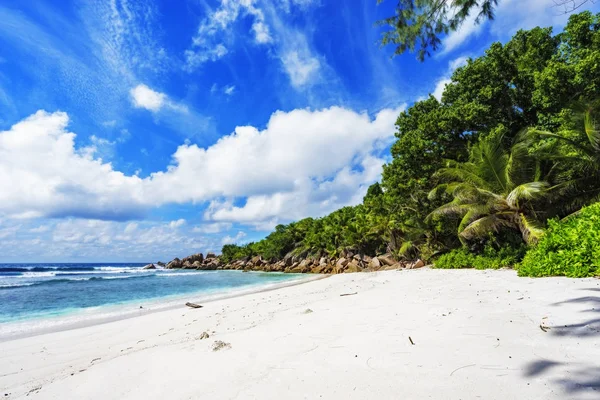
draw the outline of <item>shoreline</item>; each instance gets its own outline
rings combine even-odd
[[[134,300],[118,304],[106,304],[101,306],[79,309],[61,315],[32,317],[14,321],[5,322],[0,325],[0,343],[52,333],[94,326],[123,320],[136,318],[155,313],[186,308],[185,301],[207,303],[258,293],[266,292],[330,277],[327,275],[302,275],[284,282],[261,284],[227,290],[217,290],[213,292],[202,291],[184,294],[178,294],[148,299]]]
[[[600,391],[600,340],[597,303],[600,299],[600,279],[521,278],[512,270],[440,270],[424,269],[336,275],[283,288],[207,302],[202,309],[179,308],[128,319],[8,341],[0,343],[0,394],[9,399],[57,399],[70,398],[102,399],[106,397],[135,400],[155,398],[265,399],[269,398],[384,399],[411,398],[460,399],[597,399]]]

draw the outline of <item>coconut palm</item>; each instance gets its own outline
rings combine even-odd
[[[598,113],[600,109],[600,101],[577,104],[573,107],[576,117],[575,121],[578,128],[555,133],[533,129],[528,130],[524,138],[530,144],[534,143],[540,139],[547,139],[540,142],[534,153],[539,160],[547,160],[553,164],[548,176],[554,184],[548,189],[553,198],[560,200],[555,203],[558,213],[568,213],[579,210],[583,206],[600,200],[600,124],[598,120]]]
[[[445,215],[457,215],[461,217],[458,229],[459,237],[463,243],[467,240],[486,237],[492,232],[497,232],[503,228],[515,229],[520,232],[525,242],[530,243],[537,241],[543,232],[535,211],[532,201],[544,196],[548,187],[548,183],[539,179],[539,169],[534,159],[529,156],[526,146],[521,143],[514,144],[510,152],[505,151],[502,145],[502,136],[494,135],[486,140],[481,140],[472,148],[469,162],[461,163],[449,161],[446,168],[441,169],[434,175],[443,182],[430,193],[430,199],[445,193],[453,197],[452,201],[434,210],[428,218]]]

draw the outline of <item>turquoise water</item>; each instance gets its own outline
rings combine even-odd
[[[236,290],[263,286],[298,279],[298,275],[271,273],[244,273],[240,271],[213,271],[155,270],[142,270],[142,264],[0,264],[0,323],[63,315],[97,307],[168,298],[178,295],[226,293]]]

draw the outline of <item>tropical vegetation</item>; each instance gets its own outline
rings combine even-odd
[[[368,255],[388,253],[399,259],[424,259],[444,268],[468,267],[489,268],[517,265],[527,251],[519,270],[520,274],[533,276],[563,274],[574,276],[598,274],[598,248],[566,238],[575,238],[578,229],[598,229],[598,205],[578,211],[600,200],[600,104],[593,99],[600,99],[600,14],[583,12],[571,15],[563,32],[553,35],[551,27],[518,31],[508,43],[493,43],[481,57],[469,60],[454,72],[440,99],[431,96],[415,103],[398,116],[395,142],[391,147],[391,161],[384,166],[381,181],[369,187],[361,205],[343,208],[321,218],[308,218],[278,227],[262,241],[241,245],[225,245],[222,250],[224,261],[258,255],[268,259],[278,260],[289,254],[335,257],[345,251]],[[577,271],[567,268],[566,253],[588,254],[577,257]],[[599,238],[590,233],[587,237],[591,243]]]

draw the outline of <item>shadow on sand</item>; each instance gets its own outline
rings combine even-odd
[[[600,358],[597,365],[584,364],[575,362],[567,363],[543,359],[528,364],[524,369],[524,377],[541,377],[550,373],[554,376],[550,382],[560,386],[570,396],[578,396],[587,394],[600,400]],[[550,335],[565,337],[586,338],[596,336],[600,337],[600,296],[582,296],[552,304],[554,306],[560,306],[568,304],[581,304],[589,306],[580,311],[583,315],[582,321],[574,324],[561,325],[557,324],[548,326]],[[600,288],[583,289],[589,291],[600,292]]]

